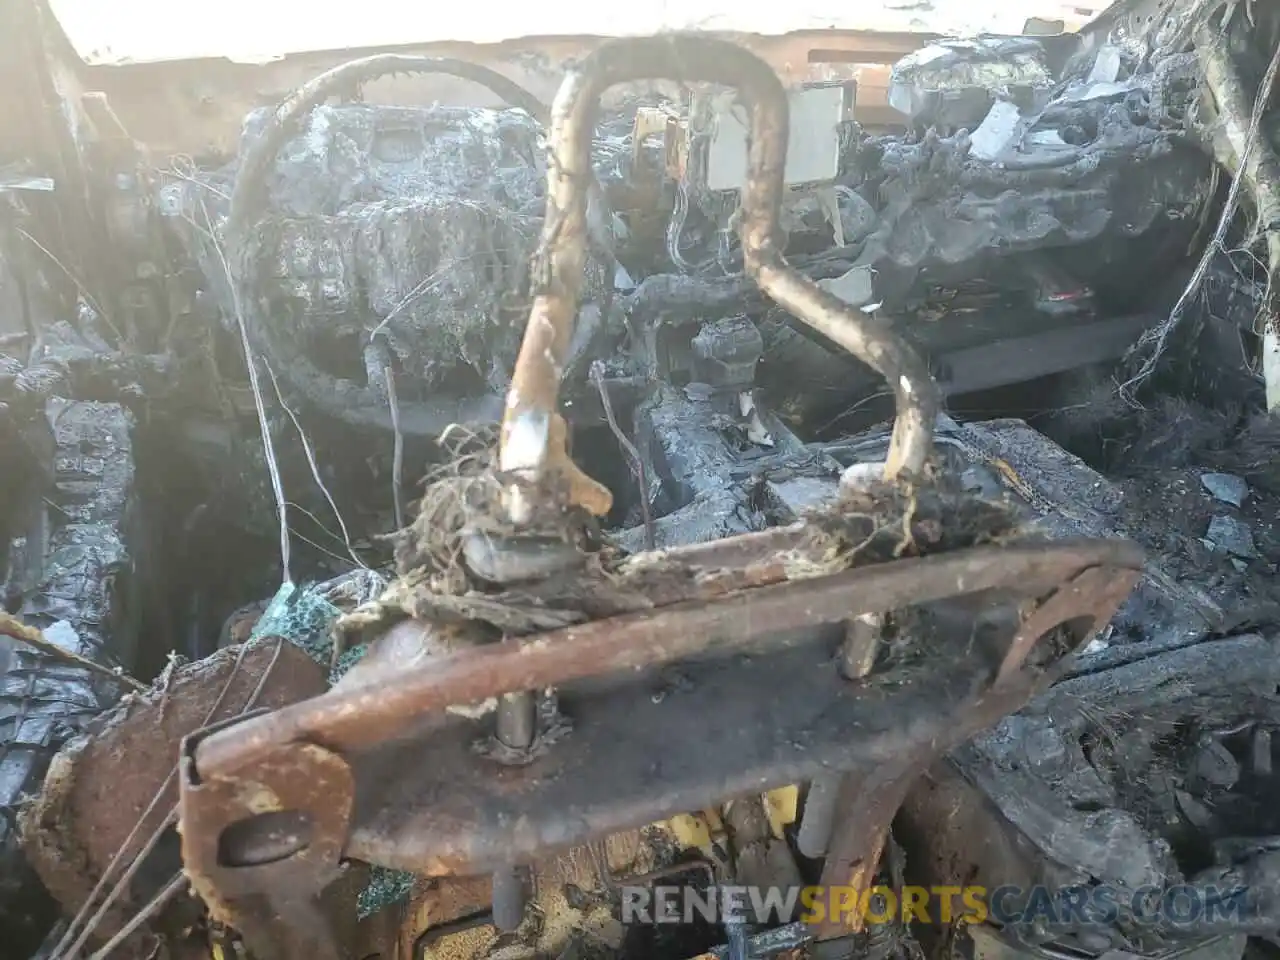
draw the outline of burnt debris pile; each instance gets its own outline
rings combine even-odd
[[[0,151],[0,928],[15,957],[430,957],[923,956],[1001,950],[1020,957],[1196,956],[1224,960],[1280,949],[1280,827],[1274,739],[1280,731],[1280,336],[1274,329],[1280,250],[1280,139],[1273,120],[1280,11],[1251,0],[1121,0],[1076,35],[893,40],[880,91],[862,63],[811,59],[805,81],[761,39],[635,38],[554,66],[544,99],[531,53],[515,60],[389,53],[343,58],[253,67],[261,92],[214,95],[167,139],[130,133],[131,94],[57,51],[41,4],[16,4],[8,40],[27,80],[0,94],[0,118],[22,134]],[[622,904],[640,886],[706,891],[805,884],[1011,887],[1018,892],[1002,915],[945,927],[718,914],[671,930],[624,923]],[[1033,916],[1033,898],[1234,889],[1245,908],[1195,916]],[[443,78],[485,88],[485,107],[381,96],[399,84]]]

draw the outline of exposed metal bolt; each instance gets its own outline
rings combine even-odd
[[[495,929],[507,933],[517,930],[523,922],[527,899],[523,871],[518,866],[508,866],[495,871],[492,876],[492,916]]]
[[[833,831],[837,804],[844,775],[836,773],[816,776],[811,783],[806,797],[796,841],[798,850],[803,856],[813,859],[821,858],[826,854]]]
[[[797,836],[797,848],[806,857],[817,859],[826,855],[833,833],[839,795],[844,778],[842,774],[833,773],[817,776],[811,783],[806,799]],[[880,646],[884,625],[883,619],[880,615],[866,614],[845,622],[846,634],[842,647],[839,668],[844,679],[853,680],[865,678],[873,669]]]
[[[842,648],[840,668],[841,674],[848,680],[862,679],[869,675],[874,665],[879,651],[884,625],[881,615],[865,614],[846,622],[846,637]]]
[[[532,745],[536,736],[537,706],[535,695],[531,690],[503,695],[499,700],[496,717],[496,738],[508,748],[520,750],[527,749]],[[523,922],[527,901],[527,895],[522,869],[513,865],[496,870],[492,876],[492,914],[494,927],[504,933],[516,931]]]
[[[537,712],[537,705],[534,693],[529,691],[502,695],[499,701],[496,716],[496,735],[499,741],[509,748],[523,750],[532,746],[536,736]]]

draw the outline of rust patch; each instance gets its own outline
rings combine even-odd
[[[135,834],[121,866],[158,830],[177,804],[179,789],[175,772],[182,738],[195,729],[239,714],[261,685],[257,706],[275,709],[320,693],[325,687],[323,672],[300,650],[283,641],[264,639],[248,647],[226,649],[203,661],[185,665],[144,692],[126,697],[117,708],[100,718],[91,734],[71,742],[54,758],[40,795],[21,817],[20,826],[25,852],[45,885],[63,905],[77,906],[85,901],[131,833]],[[110,936],[147,898],[126,892],[104,918],[100,933]],[[162,798],[152,806],[158,790]]]
[[[503,693],[552,686],[573,679],[668,662],[721,646],[736,646],[775,631],[837,621],[863,613],[882,612],[922,602],[1010,585],[1044,592],[1088,566],[1113,562],[1133,566],[1133,549],[1126,543],[1090,542],[980,548],[866,567],[828,577],[756,588],[709,603],[695,602],[573,626],[520,643],[490,644],[462,651],[402,673],[396,681],[334,691],[299,705],[213,733],[199,744],[197,762],[201,772],[231,771],[286,743],[313,740],[345,749],[376,744],[397,735],[418,719],[459,703],[476,703]]]

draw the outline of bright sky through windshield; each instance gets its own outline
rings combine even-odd
[[[672,30],[701,29],[780,34],[803,29],[844,28],[963,34],[981,32],[1019,33],[1028,16],[1079,18],[1080,13],[1104,8],[1110,0],[1065,4],[1047,0],[812,0],[733,2],[729,0],[635,0],[628,2],[589,0],[553,0],[549,4],[496,0],[492,3],[413,3],[402,0],[224,0],[182,8],[182,0],[51,0],[50,4],[76,50],[90,63],[116,63],[212,57],[254,62],[302,51],[392,46],[441,41],[497,42],[532,35],[636,35]]]

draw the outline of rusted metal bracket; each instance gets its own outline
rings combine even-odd
[[[1027,702],[1053,676],[1052,663],[1062,663],[1061,645],[1036,658],[1037,644],[1053,636],[1054,628],[1067,627],[1076,640],[1091,635],[1108,622],[1137,582],[1137,573],[1105,565],[1084,569],[1037,604],[1023,618],[1010,643],[990,691],[947,733],[946,740],[909,752],[877,769],[867,781],[855,782],[845,776],[836,805],[842,817],[823,866],[822,881],[825,887],[847,887],[845,902],[851,906],[860,902],[860,894],[872,887],[891,823],[920,774],[941,756]],[[864,917],[853,909],[847,915],[824,915],[815,923],[817,940],[832,940],[863,928]]]
[[[350,770],[343,759],[315,745],[276,751],[241,769],[236,778],[199,778],[185,745],[179,764],[182,794],[180,807],[184,863],[201,863],[201,869],[187,872],[193,888],[205,902],[212,920],[240,931],[256,956],[312,956],[322,960],[346,960],[335,929],[319,906],[319,898],[341,875],[344,838],[353,803],[354,787]],[[206,829],[210,822],[218,823],[218,830]]]
[[[1134,580],[1127,577],[1113,578],[1113,570],[1099,566],[1085,570],[1036,607],[1023,621],[1008,650],[997,677],[996,686],[1016,683],[1019,672],[1023,670],[1038,641],[1048,635],[1053,628],[1077,618],[1086,618],[1090,624],[1089,633],[1106,623],[1097,619],[1098,610],[1115,612],[1133,588]]]
[[[1062,656],[1108,620],[1141,571],[1141,555],[1124,541],[1092,541],[976,548],[875,566],[814,580],[738,591],[714,601],[678,604],[646,614],[624,615],[530,638],[452,653],[359,688],[334,690],[308,702],[188,738],[182,769],[183,858],[200,891],[234,924],[244,923],[243,905],[286,888],[311,903],[345,857],[433,876],[481,874],[766,787],[807,780],[824,771],[848,772],[863,789],[843,804],[827,867],[847,883],[874,867],[876,844],[911,779],[947,749],[1024,704]],[[860,614],[926,607],[954,615],[995,606],[1015,610],[1031,598],[1040,605],[1000,642],[974,644],[972,630],[945,629],[896,663],[853,683],[839,672],[842,622]],[[446,713],[447,706],[555,685],[575,729],[520,767],[504,765],[474,750],[485,725]],[[1066,624],[1071,633],[997,680],[1012,651],[1036,651],[1035,640]],[[663,673],[677,663],[683,681],[655,698]]]
[[[378,678],[354,687],[342,688],[211,735],[196,743],[196,765],[207,774],[238,769],[289,743],[316,742],[338,751],[356,750],[385,742],[405,733],[423,718],[453,705],[476,703],[507,693],[536,690],[619,671],[635,671],[710,652],[732,652],[773,633],[838,623],[861,614],[888,612],[931,601],[1005,588],[1033,598],[1055,590],[1064,581],[1090,565],[1132,566],[1134,547],[1119,541],[1086,541],[978,548],[860,568],[825,577],[740,589],[715,600],[679,603],[466,650],[401,671],[393,683]],[[757,538],[756,549],[767,550],[777,538]],[[430,630],[430,625],[409,623],[396,630]],[[762,568],[769,557],[761,555],[759,564],[743,563],[743,569]]]
[[[499,461],[502,472],[522,481],[507,488],[507,504],[512,522],[527,523],[544,504],[534,503],[547,478],[558,479],[570,502],[600,516],[609,510],[612,495],[573,464],[566,451],[564,425],[558,412],[558,393],[574,326],[586,257],[588,186],[592,181],[591,140],[602,94],[613,85],[648,78],[723,84],[737,88],[749,114],[748,169],[742,200],[741,237],[745,272],[776,302],[884,376],[895,396],[896,418],[886,469],[887,477],[920,474],[928,457],[939,395],[926,364],[905,341],[787,266],[777,242],[789,127],[789,105],[784,87],[767,63],[736,44],[708,36],[675,35],[617,40],[602,45],[567,73],[552,108],[547,210],[535,273],[535,299],[513,375],[503,419]]]
[[[914,783],[935,760],[1020,707],[1055,676],[1054,666],[1064,662],[1062,642],[1036,655],[1036,645],[1055,638],[1055,629],[1066,628],[1071,635],[1066,642],[1074,644],[1105,626],[1131,591],[1139,572],[1101,565],[1084,569],[1038,603],[1022,619],[1009,644],[993,685],[938,743],[923,744],[875,770],[869,778],[858,782],[847,776],[842,780],[836,805],[841,818],[826,857],[821,881],[824,886],[848,888],[844,900],[852,909],[845,915],[824,914],[816,923],[815,940],[835,939],[862,929],[864,916],[851,907],[860,902],[861,894],[872,887],[893,819]]]

